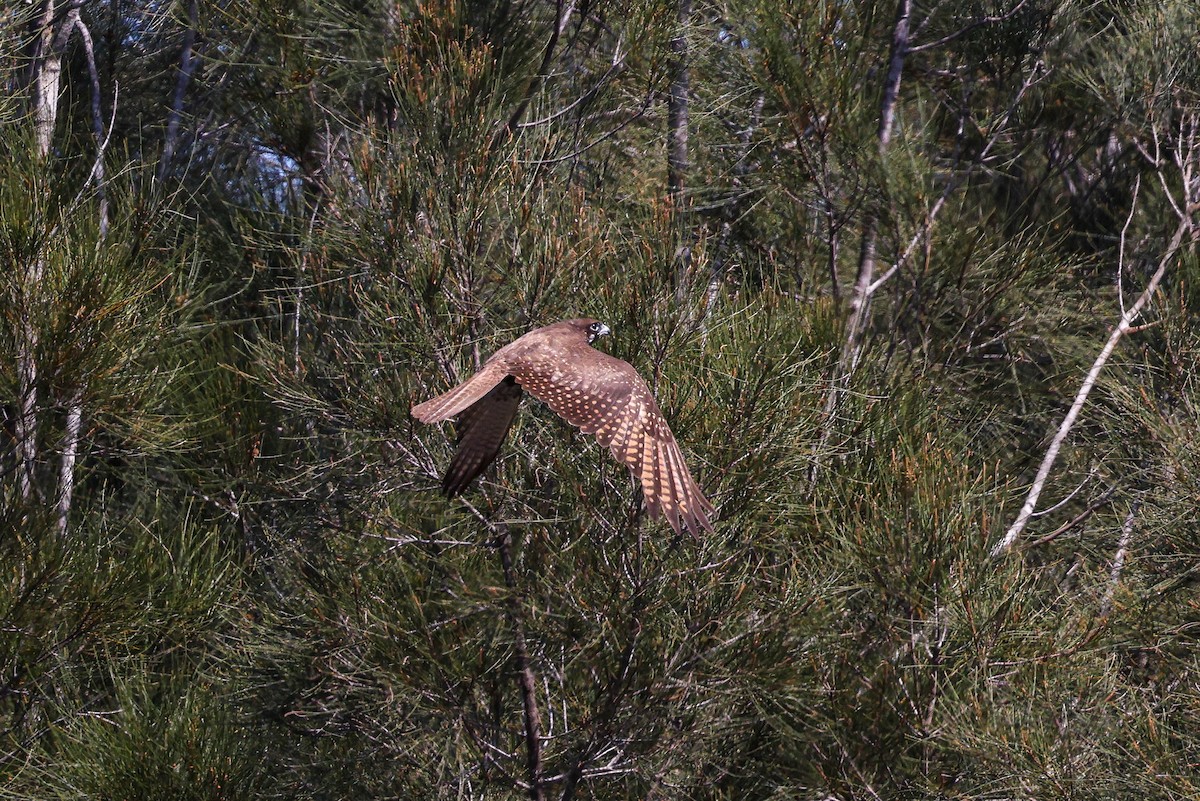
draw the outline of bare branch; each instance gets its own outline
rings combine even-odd
[[[515,131],[538,88],[545,79],[559,40],[566,27],[575,7],[575,0],[570,0],[567,4],[562,0],[556,0],[556,20],[544,51],[541,64],[537,72],[531,79],[521,100],[510,116],[504,129],[511,133]]]
[[[624,71],[625,65],[623,53],[619,60],[615,60],[611,67],[600,78],[593,87],[585,92],[567,106],[540,119],[518,123],[516,127],[520,129],[532,128],[548,124],[567,115],[573,110],[589,103],[600,91],[611,78]]]
[[[1063,444],[1073,427],[1101,371],[1123,336],[1132,326],[1159,286],[1167,266],[1180,247],[1184,236],[1192,227],[1185,217],[1180,222],[1155,271],[1148,284],[1132,307],[1124,312],[1086,376],[1069,411],[1060,425],[1047,450],[1020,512],[1002,539],[990,552],[993,557],[1000,556],[1008,551],[1024,529],[1035,510],[1037,501]]]
[[[615,136],[635,121],[643,117],[653,98],[653,92],[648,92],[640,108],[618,124],[614,128],[599,136],[594,140],[564,155],[540,159],[517,159],[516,163],[524,165],[547,166],[573,160]]]
[[[1050,514],[1066,505],[1078,494],[1097,473],[1097,468],[1093,466],[1087,475],[1080,484],[1057,503],[1046,509],[1033,513],[1031,517],[1039,517]]]
[[[99,204],[99,229],[101,240],[106,236],[109,225],[108,202],[105,186],[104,153],[107,143],[104,128],[100,82],[94,51],[94,46],[90,31],[77,14],[73,19],[84,47],[90,80],[90,99],[93,133],[97,151],[90,178],[95,181]]]
[[[960,29],[937,40],[910,47],[910,52],[915,53],[937,48],[950,43],[982,26],[1007,21],[1017,14],[1026,4],[1029,0],[1021,0],[1013,8],[1003,14],[984,17]]]
[[[874,277],[879,221],[879,212],[869,208],[863,227],[857,275],[850,303],[842,348],[824,406],[825,424],[818,451],[822,451],[832,435],[834,418],[846,388],[861,356],[861,336],[866,326]],[[878,133],[878,151],[882,157],[889,148],[905,58],[908,51],[909,25],[913,0],[899,0],[896,19],[893,29],[891,51],[881,107]],[[815,484],[820,471],[820,459],[813,462],[809,477],[810,486]]]
[[[1112,607],[1113,598],[1120,579],[1134,526],[1134,521],[1140,504],[1136,501],[1131,508],[1124,522],[1117,549],[1110,573],[1110,582],[1100,606],[1100,617],[1107,617]]]
[[[1121,230],[1118,250],[1117,283],[1119,306],[1123,314],[1125,311],[1125,305],[1123,291],[1123,272],[1125,256],[1127,230],[1134,216],[1140,187],[1141,174],[1139,173],[1135,178],[1129,214]]]
[[[1105,504],[1118,488],[1114,484],[1093,501],[1078,515],[1052,532],[1024,546],[1026,550],[1032,549],[1052,541],[1068,531],[1074,528],[1091,516],[1095,511]]]

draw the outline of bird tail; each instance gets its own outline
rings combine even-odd
[[[423,423],[434,423],[446,420],[459,414],[487,394],[498,382],[504,378],[504,374],[497,375],[485,368],[465,382],[438,396],[412,407],[411,414]]]

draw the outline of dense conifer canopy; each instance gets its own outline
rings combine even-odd
[[[0,798],[33,799],[629,799],[1196,798],[1200,752],[1196,586],[1200,570],[1200,269],[1200,7],[1190,0],[941,2],[453,0],[221,0],[37,0],[0,7]],[[532,328],[575,316],[602,319],[614,330],[604,347],[643,375],[715,511],[715,532],[695,541],[650,518],[627,469],[544,407],[529,404],[499,460],[458,500],[436,491],[454,448],[452,429],[414,424],[408,409],[469,377],[488,355]]]

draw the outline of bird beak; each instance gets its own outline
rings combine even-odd
[[[589,335],[588,340],[589,345],[599,338],[608,335],[611,330],[607,325],[601,323],[597,332]]]

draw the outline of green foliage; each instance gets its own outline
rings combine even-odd
[[[688,18],[661,0],[600,4],[464,1],[378,3],[263,2],[84,5],[101,94],[94,96],[82,28],[66,37],[61,108],[49,156],[35,156],[30,78],[43,69],[26,21],[0,23],[0,323],[0,792],[8,798],[516,798],[530,795],[529,701],[539,709],[541,787],[548,798],[1192,798],[1200,749],[1195,618],[1199,475],[1195,238],[1173,256],[1162,249],[1180,218],[1194,226],[1199,140],[1193,4],[1028,2],[1009,10],[967,1],[913,8],[887,147],[880,137],[898,8],[855,2],[693,4]],[[531,327],[586,313],[614,328],[600,346],[645,376],[717,514],[716,533],[693,540],[649,519],[627,469],[540,404],[526,401],[499,459],[460,500],[436,492],[453,446],[453,427],[418,425],[408,409],[466,377],[492,352]],[[1047,483],[1040,510],[1009,557],[990,556],[1103,341],[1164,256],[1171,268],[1146,316],[1107,363]],[[682,62],[689,71],[689,154],[682,207],[666,191],[665,97]],[[876,258],[858,358],[844,358],[868,240]],[[98,183],[92,100],[103,110],[105,178]]]

